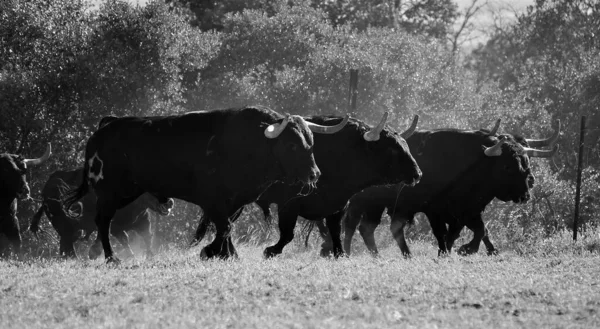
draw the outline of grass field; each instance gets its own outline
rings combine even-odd
[[[396,246],[385,247],[377,260],[362,252],[341,260],[320,259],[316,249],[305,250],[294,245],[277,259],[266,260],[260,255],[264,246],[238,246],[240,259],[232,261],[200,261],[198,248],[188,250],[174,249],[162,252],[151,259],[139,257],[125,261],[120,267],[109,267],[101,261],[23,260],[0,261],[0,328],[318,328],[600,328],[600,255],[597,250],[598,236],[573,245],[566,234],[531,248],[528,252],[505,250],[500,256],[488,257],[482,253],[469,257],[451,256],[438,259],[436,248],[429,242],[412,242],[414,257],[408,260],[400,258]]]

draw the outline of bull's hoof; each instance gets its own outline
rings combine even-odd
[[[222,260],[233,258],[237,259],[238,257],[237,253],[235,251],[230,253],[226,251],[223,251],[219,252],[214,250],[208,246],[206,246],[201,250],[200,257],[202,260],[206,260],[215,258],[220,259],[224,259]]]
[[[275,248],[271,247],[267,247],[264,251],[263,253],[264,257],[268,259],[278,256],[280,253],[275,250]]]
[[[492,250],[487,250],[487,255],[490,256],[496,256],[500,253],[495,249],[490,249]]]
[[[474,254],[478,252],[478,248],[473,247],[467,244],[466,244],[462,246],[457,250],[457,254],[461,255],[462,256],[470,255]]]
[[[118,266],[121,264],[121,260],[115,256],[114,255],[106,258],[106,263],[107,265]]]
[[[200,257],[202,260],[206,260],[210,259],[214,257],[214,255],[213,251],[208,248],[209,247],[205,247],[201,250],[200,255]]]
[[[342,258],[346,258],[347,256],[343,249],[340,247],[333,247],[332,245],[332,249],[329,253],[329,255],[336,259]],[[326,247],[325,249],[327,249]]]
[[[443,250],[439,249],[441,250],[438,250],[438,257],[449,257],[450,254],[449,251]]]

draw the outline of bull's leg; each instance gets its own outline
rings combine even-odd
[[[71,258],[76,259],[77,257],[74,246],[74,243],[73,236],[69,234],[60,237],[59,248],[59,254],[64,257],[67,258]]]
[[[432,231],[438,243],[438,256],[446,255],[448,252],[446,241],[448,233],[448,228],[447,230],[446,224],[440,216],[433,214],[427,214]]]
[[[38,235],[39,231],[39,224],[43,215],[44,215],[45,211],[44,212],[45,204],[42,204],[32,218],[30,222],[29,229],[34,235],[36,239],[39,239]]]
[[[15,216],[14,218],[10,219],[5,219],[4,221],[3,230],[0,230],[1,233],[3,231],[8,241],[12,247],[14,255],[15,254],[20,257],[22,240],[21,238],[18,220]]]
[[[450,254],[454,244],[454,243],[459,237],[464,225],[456,223],[453,223],[449,225],[448,229],[448,233],[446,237],[446,245],[448,252]]]
[[[464,255],[468,255],[472,254],[477,253],[481,242],[485,234],[485,226],[482,220],[481,214],[480,214],[470,219],[466,222],[466,226],[473,231],[474,235],[473,239],[469,242],[458,249],[457,253]]]
[[[320,220],[314,221],[315,224],[318,230],[319,235],[323,239],[323,243],[321,245],[321,249],[320,253],[321,257],[329,257],[333,252],[333,244],[329,230],[326,225],[324,220]]]
[[[326,217],[326,225],[329,230],[329,233],[331,237],[333,249],[334,258],[338,258],[342,256],[345,256],[341,241],[341,220],[344,213],[340,211],[330,215]]]
[[[360,220],[361,213],[358,211],[353,211],[352,205],[346,209],[345,219],[344,224],[344,230],[345,234],[344,241],[344,249],[348,255],[351,253],[351,246],[352,238],[361,219]]]
[[[113,230],[111,228],[111,234],[116,237],[119,242],[120,242],[124,249],[126,259],[127,258],[134,257],[134,254],[131,248],[129,241],[129,237],[127,233],[123,230],[119,229]]]
[[[202,240],[206,234],[210,222],[207,217],[203,214],[200,218],[197,229],[196,229],[194,237],[190,244],[191,247],[198,245]]]
[[[411,256],[410,251],[405,239],[404,230],[405,227],[408,222],[407,218],[401,215],[392,216],[390,228],[391,232],[399,247],[403,256],[407,258]]]
[[[97,212],[95,222],[98,229],[98,236],[97,241],[99,240],[102,245],[106,261],[109,263],[115,263],[119,265],[120,261],[114,254],[114,252],[111,246],[109,237],[111,221],[117,209],[116,202],[102,195],[98,195],[97,204]],[[90,256],[94,247],[94,245],[90,250]]]
[[[498,251],[497,251],[492,243],[489,238],[489,233],[487,228],[485,228],[484,231],[484,236],[482,239],[483,242],[486,247],[488,255],[497,255],[498,253]]]
[[[201,254],[202,258],[209,258],[218,257],[224,259],[231,257],[237,258],[238,256],[231,240],[231,228],[232,224],[225,213],[205,210],[205,214],[209,220],[212,220],[215,225],[216,232],[214,241],[202,249]]]
[[[381,222],[382,212],[383,214],[383,209],[372,209],[366,211],[362,216],[358,216],[360,223],[358,227],[359,232],[367,248],[372,256],[378,256],[378,250],[375,239],[375,231],[378,226]],[[350,241],[348,241],[348,246],[350,249]],[[352,236],[349,236],[350,240],[352,239]]]
[[[278,241],[275,245],[268,247],[264,250],[264,255],[267,259],[275,256],[281,254],[283,249],[287,244],[293,240],[294,236],[294,230],[297,220],[298,216],[297,212],[283,209],[279,211],[279,225],[280,237]]]

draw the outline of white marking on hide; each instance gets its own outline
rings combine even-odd
[[[88,180],[89,180],[93,179],[96,184],[100,179],[104,179],[103,172],[102,173],[103,165],[103,161],[101,160],[96,152],[93,157],[88,160],[89,171],[88,174]],[[97,160],[100,164],[99,174],[92,172],[92,168],[95,160]]]

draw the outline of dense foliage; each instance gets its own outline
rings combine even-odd
[[[578,117],[586,113],[589,118],[583,209],[584,223],[594,226],[598,221],[598,170],[600,166],[600,66],[599,27],[600,5],[593,1],[539,0],[509,30],[500,32],[473,53],[464,67],[444,41],[459,17],[456,6],[450,1],[306,1],[262,0],[244,1],[153,1],[140,8],[122,0],[108,0],[95,7],[83,0],[7,0],[0,2],[0,151],[35,156],[42,152],[46,142],[52,142],[54,154],[48,164],[29,173],[34,199],[51,171],[80,165],[84,143],[104,115],[156,115],[193,110],[204,110],[248,104],[263,104],[282,112],[305,114],[348,113],[348,81],[350,69],[359,70],[358,105],[353,115],[373,124],[385,110],[392,111],[389,127],[402,131],[415,113],[421,116],[420,128],[489,128],[498,117],[504,119],[501,130],[536,137],[550,133],[553,119],[562,119],[561,152],[551,162],[535,160],[538,182],[534,190],[534,200],[526,205],[492,204],[485,215],[494,228],[518,227],[524,232],[546,235],[570,226],[572,220]],[[197,207],[179,202],[174,216],[156,223],[162,242],[185,244],[196,223]],[[271,233],[254,219],[262,217],[251,207],[235,234],[258,236],[257,242]],[[38,202],[20,202],[20,225],[25,228]]]

